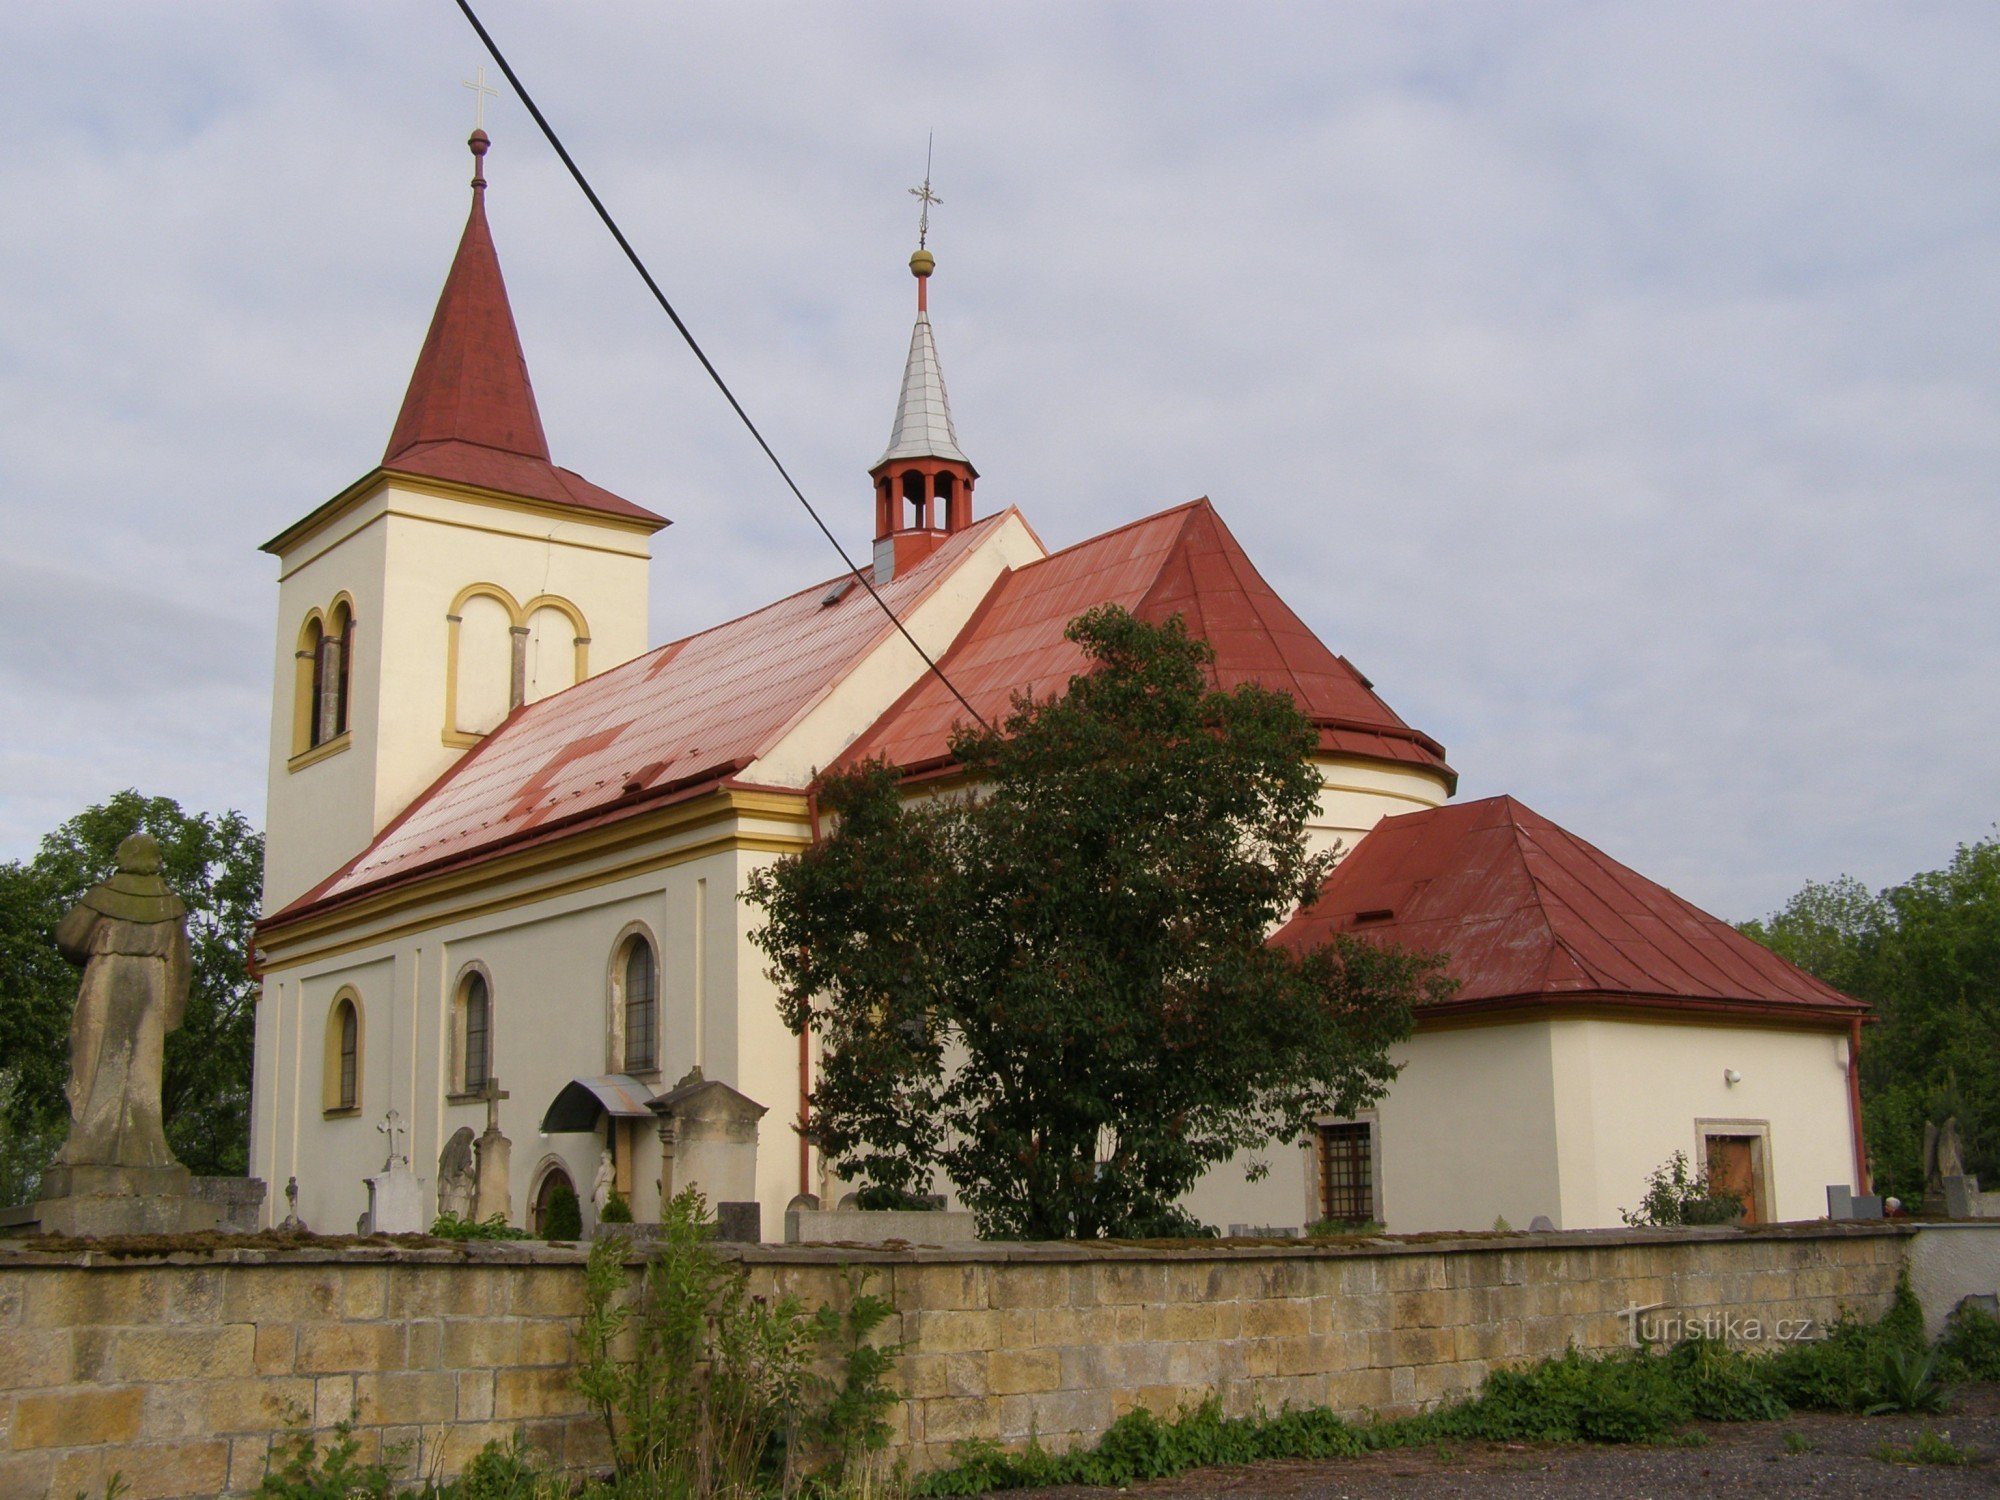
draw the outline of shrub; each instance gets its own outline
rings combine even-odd
[[[530,1232],[510,1225],[497,1213],[482,1221],[463,1218],[452,1212],[445,1212],[435,1220],[429,1232],[433,1237],[456,1240],[521,1240],[534,1238]]]
[[[600,1216],[600,1222],[608,1224],[628,1224],[633,1222],[633,1215],[629,1201],[623,1194],[613,1191],[608,1195]]]
[[[1745,1206],[1738,1195],[1713,1190],[1706,1171],[1694,1170],[1685,1152],[1676,1152],[1648,1176],[1646,1192],[1638,1209],[1619,1211],[1625,1224],[1636,1227],[1727,1224],[1739,1219]]]
[[[582,1236],[581,1204],[572,1188],[559,1184],[551,1192],[542,1215],[541,1238],[550,1242],[579,1240]]]
[[[689,1189],[663,1206],[661,1230],[635,1289],[627,1289],[624,1262],[630,1248],[620,1235],[603,1236],[592,1247],[586,1267],[586,1309],[579,1332],[578,1387],[605,1424],[620,1482],[674,1497],[736,1496],[769,1491],[792,1495],[809,1482],[825,1493],[862,1478],[868,1458],[886,1445],[890,1430],[884,1416],[898,1398],[884,1382],[901,1347],[876,1345],[870,1337],[895,1309],[851,1276],[844,1308],[807,1312],[795,1295],[766,1299],[748,1294],[747,1272],[724,1261],[709,1239],[712,1224],[700,1193]],[[833,1374],[814,1368],[830,1360]]]
[[[1948,1378],[1963,1380],[2000,1380],[2000,1318],[1968,1300],[1954,1310],[1947,1322],[1940,1350]]]

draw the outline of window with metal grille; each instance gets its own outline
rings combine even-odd
[[[356,1108],[358,1103],[358,1018],[354,1005],[349,1001],[343,1001],[339,1021],[339,1062],[338,1107],[344,1109]]]
[[[656,1066],[656,983],[653,951],[644,937],[635,937],[628,943],[624,976],[625,1041],[625,1068],[627,1072],[648,1072]]]
[[[1345,1223],[1360,1223],[1373,1219],[1373,1194],[1371,1124],[1364,1122],[1320,1126],[1319,1132],[1320,1192],[1322,1218]]]
[[[476,973],[467,978],[464,995],[464,1062],[462,1088],[464,1092],[474,1092],[484,1087],[490,1072],[490,997],[485,978]]]

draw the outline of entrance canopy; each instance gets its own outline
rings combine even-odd
[[[607,1115],[617,1118],[652,1118],[648,1106],[655,1095],[644,1083],[627,1075],[605,1075],[574,1079],[559,1092],[544,1115],[540,1128],[544,1134],[594,1132],[600,1117]]]

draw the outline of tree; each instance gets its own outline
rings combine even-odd
[[[86,891],[113,871],[116,846],[134,831],[148,831],[161,845],[163,877],[187,905],[193,980],[183,1026],[167,1039],[163,1095],[168,1142],[181,1161],[198,1174],[240,1174],[247,1170],[250,1067],[256,986],[245,964],[261,894],[262,838],[240,814],[187,814],[173,801],[126,790],[70,819],[44,838],[33,860],[0,864],[0,1120],[16,1153],[37,1156],[30,1169],[15,1168],[16,1191],[31,1184],[67,1128],[68,1033],[79,973],[59,956],[52,940],[56,924]]]
[[[753,938],[769,957],[787,1024],[820,1035],[824,1055],[806,1132],[877,1203],[924,1194],[941,1168],[989,1235],[1061,1238],[1184,1232],[1193,1225],[1175,1203],[1211,1165],[1298,1138],[1315,1114],[1352,1112],[1378,1097],[1395,1074],[1386,1050],[1410,1031],[1415,1000],[1445,991],[1441,960],[1347,940],[1303,957],[1265,945],[1274,923],[1315,894],[1332,857],[1306,853],[1305,828],[1320,791],[1312,729],[1288,697],[1249,684],[1226,693],[1206,686],[1211,651],[1176,619],[1157,627],[1105,606],[1070,624],[1092,667],[1052,700],[1019,699],[998,731],[960,731],[951,746],[973,789],[907,801],[889,770],[874,764],[828,778],[820,795],[836,822],[825,839],[753,876],[749,896],[767,918]]]
[[[2000,836],[1959,847],[1949,865],[1873,895],[1854,879],[1809,884],[1766,921],[1745,923],[1742,930],[1828,983],[1874,1007],[1874,1024],[1865,1029],[1861,1058],[1864,1118],[1876,1184],[1883,1191],[1915,1200],[1924,1190],[1921,1156],[1924,1125],[1955,1115],[1959,1119],[1969,1172],[2000,1178],[2000,959]]]

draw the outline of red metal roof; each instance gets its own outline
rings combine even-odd
[[[1324,750],[1424,766],[1450,774],[1441,745],[1403,723],[1347,661],[1328,650],[1257,572],[1207,499],[1201,499],[1100,535],[1005,575],[939,663],[944,673],[989,722],[1005,716],[1014,694],[1056,695],[1087,665],[1081,649],[1063,637],[1069,621],[1095,605],[1116,602],[1145,620],[1160,621],[1177,612],[1216,649],[1213,679],[1225,690],[1250,681],[1290,693],[1319,729]],[[936,676],[926,676],[845,754],[843,764],[876,756],[908,770],[944,762],[952,727],[965,718],[964,710]]]
[[[763,754],[894,627],[858,585],[827,604],[835,579],[815,585],[738,619],[656,649],[512,714],[394,821],[355,860],[270,920],[274,925],[419,872],[492,856],[549,833],[593,826],[655,806],[664,792],[723,781]],[[908,614],[1010,511],[949,537],[937,551],[878,591],[899,616]]]
[[[483,170],[476,179],[470,213],[383,459],[385,469],[480,486],[550,502],[667,524],[656,514],[553,465],[484,209]],[[476,137],[476,154],[485,143]]]
[[[1440,1011],[1605,998],[1699,1008],[1730,1005],[1855,1015],[1865,1008],[1703,911],[1505,795],[1391,817],[1376,825],[1327,879],[1314,906],[1295,916],[1271,941],[1294,948],[1315,948],[1340,931],[1450,956],[1448,971],[1460,987]]]

